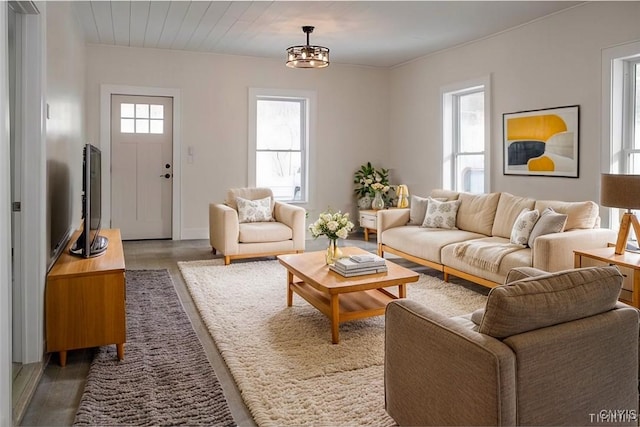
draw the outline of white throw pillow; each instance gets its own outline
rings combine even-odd
[[[236,201],[238,208],[238,218],[240,223],[273,221],[271,209],[271,197],[267,197],[262,199],[250,200],[239,197],[237,197]]]
[[[442,202],[429,197],[427,211],[421,227],[430,228],[456,229],[456,218],[458,209],[460,205],[460,200]]]
[[[540,215],[537,210],[530,210],[525,208],[521,211],[513,225],[510,237],[510,242],[513,244],[521,245],[526,247],[532,230],[534,227]]]

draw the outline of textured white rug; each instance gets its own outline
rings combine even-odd
[[[276,261],[237,263],[223,267],[221,259],[178,263],[188,288],[202,317],[232,373],[247,405],[259,426],[304,425],[369,425],[394,425],[384,409],[383,368],[384,316],[349,322],[340,325],[340,344],[331,345],[330,322],[326,317],[295,294],[293,307],[286,307],[286,270]],[[447,315],[458,315],[470,312],[484,305],[486,297],[461,286],[447,283],[426,275],[421,275],[419,282],[407,285],[407,297],[421,302]]]

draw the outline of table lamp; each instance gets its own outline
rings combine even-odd
[[[409,194],[407,185],[398,185],[396,189],[396,194],[398,198],[397,205],[398,208],[405,208],[409,206],[408,198]]]
[[[633,209],[640,209],[640,175],[631,175],[601,174],[601,184],[600,199],[603,206],[626,209],[627,210],[623,215],[621,221],[614,253],[620,255],[624,253],[631,226],[633,226],[636,238],[640,239],[640,224],[637,218],[631,211]]]

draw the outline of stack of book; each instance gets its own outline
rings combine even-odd
[[[361,255],[354,255],[336,260],[334,264],[330,265],[330,269],[345,277],[349,277],[386,272],[387,268],[384,258],[378,256],[373,254],[363,254]]]

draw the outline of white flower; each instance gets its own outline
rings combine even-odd
[[[344,239],[347,238],[348,234],[348,230],[345,228],[340,228],[336,233],[336,235],[340,238]]]
[[[324,213],[320,215],[320,219],[325,223],[327,223],[332,220],[332,215],[329,213]]]
[[[333,221],[328,222],[327,224],[327,228],[331,231],[335,231],[337,230],[339,225],[337,221],[331,220]]]

